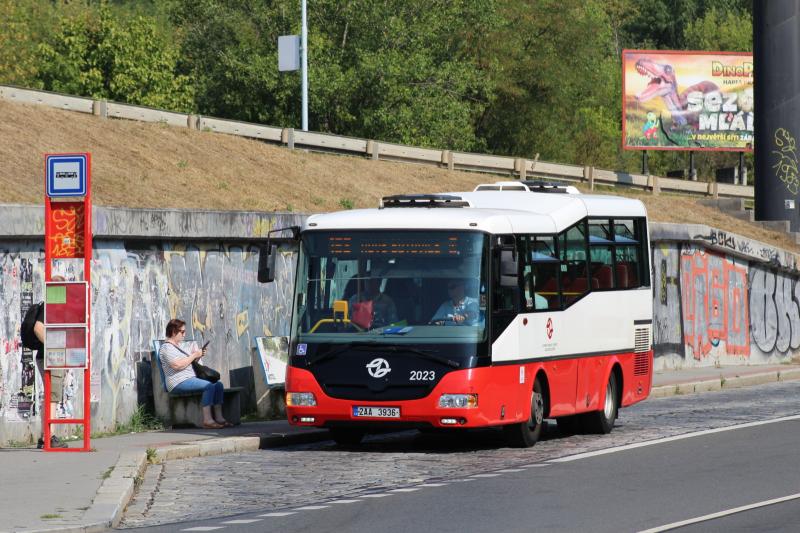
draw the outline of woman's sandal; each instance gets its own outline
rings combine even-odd
[[[226,427],[222,424],[216,423],[217,422],[212,423],[208,423],[204,422],[202,425],[203,428],[208,429],[220,429]]]
[[[227,420],[223,422],[218,422],[216,423],[220,424],[225,427],[232,427],[235,425]]]

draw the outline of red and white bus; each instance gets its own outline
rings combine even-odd
[[[652,296],[646,211],[641,201],[609,196],[574,194],[565,187],[530,182],[521,190],[485,190],[428,195],[403,195],[384,198],[380,207],[310,216],[298,232],[299,248],[286,384],[287,416],[292,425],[328,427],[337,443],[355,445],[371,430],[397,428],[466,428],[502,426],[510,445],[524,447],[536,443],[545,418],[555,418],[561,431],[610,433],[619,409],[647,398],[651,388],[653,356],[651,346]]]

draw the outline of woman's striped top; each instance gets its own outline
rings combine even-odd
[[[166,379],[167,390],[172,391],[175,386],[184,381],[191,378],[196,377],[194,370],[190,364],[185,368],[181,370],[176,370],[171,367],[169,363],[179,359],[187,357],[189,354],[183,352],[173,344],[165,341],[162,344],[159,351],[159,357]]]

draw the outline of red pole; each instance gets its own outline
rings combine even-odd
[[[91,191],[91,153],[86,153],[86,195],[84,200],[84,278],[87,284],[86,310],[87,314],[86,319],[87,334],[86,349],[87,364],[84,373],[84,422],[83,426],[84,432],[84,451],[90,451],[91,417],[90,407],[91,391],[91,292],[91,266],[93,245],[92,240],[92,214]]]
[[[44,385],[44,396],[42,400],[42,415],[41,415],[44,445],[43,450],[50,450],[51,425],[50,401],[51,387],[50,372],[45,369],[42,377]],[[44,187],[45,209],[45,241],[44,245],[45,263],[45,283],[51,281],[51,252],[50,245],[48,238],[52,231],[51,224],[51,202],[47,192],[47,180],[45,179]],[[47,174],[47,156],[45,156],[45,177]],[[41,354],[44,362],[45,353]]]
[[[84,370],[84,385],[83,418],[77,418],[52,420],[50,410],[51,375],[49,370],[45,370],[44,374],[43,429],[44,451],[70,451],[74,452],[91,451],[90,437],[91,433],[91,278],[92,243],[91,167],[91,153],[58,155],[84,156],[86,161],[86,187],[85,194],[81,200],[83,205],[84,279],[87,288],[85,321],[86,327],[86,366]],[[78,424],[83,426],[83,448],[50,448],[51,424]],[[52,205],[47,188],[47,179],[45,179],[45,283],[52,281],[52,242],[50,238],[54,229],[52,225]],[[45,177],[48,173],[48,158],[49,154],[45,154]]]

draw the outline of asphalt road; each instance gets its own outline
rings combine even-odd
[[[300,476],[327,471],[316,483],[345,484],[349,489],[330,493],[330,497],[292,497],[298,505],[277,505],[264,501],[257,511],[226,518],[165,524],[142,531],[353,531],[526,531],[641,531],[653,528],[680,527],[682,522],[717,513],[721,516],[682,526],[681,531],[797,531],[800,515],[800,463],[796,460],[797,440],[800,431],[800,385],[784,384],[647,402],[624,423],[609,436],[561,437],[556,431],[530,451],[503,449],[498,435],[488,432],[473,435],[465,446],[463,437],[421,437],[408,433],[383,436],[369,443],[365,452],[340,452],[328,442],[284,452],[296,469],[283,471],[284,476]],[[402,477],[390,468],[395,463],[406,473],[410,456],[434,463],[453,462],[456,468],[449,475]],[[370,480],[354,491],[346,477],[356,471],[366,481],[372,469],[391,482],[375,485]],[[689,430],[669,431],[671,412]],[[729,516],[724,512],[791,496],[795,498],[747,508]],[[244,457],[245,468],[254,469],[258,459]],[[232,513],[222,506],[212,513],[221,517]],[[709,419],[710,432],[695,421]],[[195,489],[203,491],[202,481],[194,481]],[[312,494],[320,488],[310,485],[306,490]],[[565,448],[573,453],[556,453]],[[763,423],[778,416],[778,421]],[[335,468],[342,468],[337,478]]]

